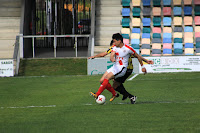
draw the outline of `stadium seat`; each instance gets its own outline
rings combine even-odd
[[[140,44],[140,39],[131,39],[131,44]]]
[[[121,30],[121,34],[130,34],[130,28],[122,28]]]
[[[159,7],[153,7],[153,16],[161,16],[161,8]]]
[[[142,44],[141,48],[144,49],[150,49],[150,47],[151,49],[150,44]]]
[[[150,33],[143,33],[142,36],[142,38],[150,38]]]
[[[159,33],[153,33],[153,38],[161,38],[161,34]]]
[[[194,21],[195,21],[195,25],[200,25],[200,16],[195,16]]]
[[[190,6],[185,6],[184,9],[184,15],[192,15],[192,7]]]
[[[140,49],[133,49],[137,52],[136,53],[140,54]]]
[[[170,27],[163,27],[163,33],[172,33],[172,28]]]
[[[192,0],[184,0],[184,5],[191,5],[192,4]]]
[[[141,40],[141,44],[150,44],[150,39],[148,38],[142,38]]]
[[[194,55],[194,48],[185,48],[185,55]]]
[[[183,30],[183,28],[181,27],[174,27],[174,32],[182,32]]]
[[[174,38],[174,43],[183,43],[183,42],[182,38]]]
[[[137,7],[133,7],[132,12],[134,17],[139,17],[140,15],[140,13],[141,9]]]
[[[183,53],[183,49],[174,49],[174,54],[177,55],[182,55]]]
[[[185,26],[184,31],[185,32],[193,32],[193,27],[191,26]]]
[[[172,38],[172,34],[170,33],[163,33],[163,38]]]
[[[125,16],[130,16],[130,8],[122,8],[122,14],[123,18]]]
[[[200,48],[200,42],[197,42],[195,46],[197,47],[195,48]]]
[[[133,18],[132,21],[132,26],[136,26],[140,27],[141,19],[139,18]]]
[[[194,0],[194,4],[196,5],[200,5],[200,1],[198,0]]]
[[[196,54],[196,55],[200,55],[200,48],[196,48],[196,52],[195,50]]]
[[[143,10],[143,16],[150,16],[151,14],[151,8],[149,7],[144,7]]]
[[[192,38],[184,38],[184,43],[193,43],[194,41],[194,39]]]
[[[172,49],[172,44],[170,43],[164,43],[163,45],[163,49]]]
[[[180,27],[182,24],[182,17],[174,17],[174,25],[177,26],[179,25]]]
[[[173,0],[174,5],[181,5],[182,0]]]
[[[171,0],[163,0],[163,5],[166,6],[170,6],[171,4]]]
[[[195,6],[194,9],[195,16],[200,16],[200,6]]]
[[[171,7],[163,7],[163,15],[166,16],[171,16]]]
[[[199,32],[200,30],[200,26],[195,26],[195,32]]]
[[[163,25],[166,26],[171,26],[171,17],[164,17],[163,20]]]
[[[151,33],[151,28],[149,27],[144,27],[142,31],[144,32],[142,33]]]
[[[200,32],[195,32],[195,38],[200,37]]]
[[[129,39],[127,39],[123,38],[123,43],[129,45]]]
[[[182,32],[174,32],[174,33],[173,37],[176,38],[182,38],[183,36]]]
[[[144,56],[150,56],[150,49],[141,49],[141,55]]]
[[[129,34],[121,34],[123,38],[128,39],[129,39]]]
[[[130,19],[128,18],[122,18],[122,27],[129,27],[130,25]]]
[[[143,26],[150,26],[151,20],[150,18],[143,18],[142,20]]]
[[[140,48],[139,44],[131,44],[131,46],[135,49],[140,49]]]
[[[174,43],[174,49],[183,49],[183,44],[181,43]]]
[[[140,28],[132,28],[132,33],[140,33]]]
[[[161,4],[161,0],[153,0],[153,6],[159,6],[160,8]]]
[[[122,0],[122,6],[130,6],[130,0]]]
[[[184,38],[193,38],[193,32],[184,32]]]
[[[171,38],[163,38],[163,43],[172,43],[172,42]]]
[[[185,43],[185,48],[194,48],[194,47],[193,43]]]
[[[152,45],[152,49],[161,49],[161,44],[159,43],[153,43]]]
[[[153,20],[153,26],[161,26],[161,17],[154,17]]]
[[[153,27],[152,32],[155,33],[161,33],[161,28],[159,27]]]
[[[150,6],[151,4],[151,0],[142,0],[143,4],[143,6]]]
[[[152,49],[152,56],[161,56],[161,49]]]
[[[181,16],[182,10],[182,8],[180,7],[174,7],[173,10],[174,16]]]
[[[185,16],[184,19],[184,25],[192,25],[193,21],[192,17],[188,16]]]
[[[163,49],[163,55],[172,55],[172,49]]]
[[[136,33],[132,33],[131,35],[131,39],[140,39],[140,34]]]
[[[162,42],[160,38],[153,38],[152,41],[152,43],[161,43]]]
[[[141,2],[141,0],[132,0],[132,5],[135,6],[140,6]]]

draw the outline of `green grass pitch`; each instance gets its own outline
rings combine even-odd
[[[100,86],[99,81],[101,75],[97,76],[58,76],[36,77],[24,77],[0,78],[0,132],[3,133],[95,133],[126,133],[130,132],[153,133],[196,133],[200,132],[200,89],[199,85],[200,79],[200,73],[166,73],[164,74],[154,74],[140,75],[131,81],[126,81],[124,85],[128,91],[138,97],[136,104],[132,105],[128,99],[124,101],[121,100],[122,96],[116,99],[112,103],[108,102],[112,94],[106,90],[102,94],[106,96],[107,100],[105,105],[100,105],[96,104],[94,98],[88,95],[90,91],[96,92]]]

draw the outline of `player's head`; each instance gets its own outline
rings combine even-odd
[[[114,45],[118,46],[119,44],[123,43],[123,38],[121,34],[118,33],[114,33],[116,34],[113,34],[112,38]]]
[[[111,40],[110,45],[111,47],[113,44],[113,40]]]

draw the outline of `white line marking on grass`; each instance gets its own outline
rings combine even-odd
[[[11,109],[24,108],[45,108],[52,107],[56,107],[56,105],[47,105],[45,106],[30,106],[18,107],[12,106],[14,107],[1,107],[1,109],[3,109],[7,108]]]
[[[129,79],[127,80],[129,81],[133,79],[139,75],[140,74],[136,74]]]

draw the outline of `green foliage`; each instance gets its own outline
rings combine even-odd
[[[0,78],[0,132],[5,133],[17,133],[21,132],[38,133],[64,133],[68,132],[73,133],[91,133],[95,132],[100,133],[123,133],[130,132],[153,133],[157,132],[162,133],[167,133],[200,132],[200,92],[199,85],[200,73],[168,73],[164,74],[154,74],[140,75],[131,81],[128,81],[124,84],[128,91],[138,97],[137,103],[133,106],[128,99],[124,101],[121,100],[122,96],[115,99],[112,103],[108,101],[112,94],[106,90],[103,93],[107,98],[105,106],[96,104],[94,98],[88,95],[90,91],[97,92],[99,85],[100,87],[99,80],[101,76],[88,76],[84,75],[76,76],[58,76],[24,77]],[[50,105],[55,105],[51,107],[47,107]]]

